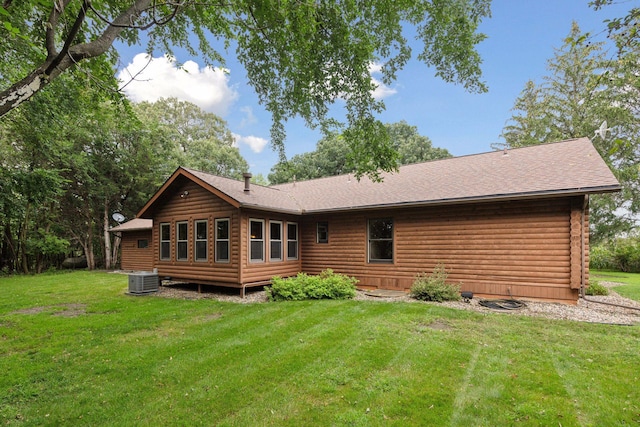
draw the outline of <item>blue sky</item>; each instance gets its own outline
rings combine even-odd
[[[547,62],[570,32],[572,21],[576,21],[583,32],[590,32],[598,40],[604,40],[605,19],[624,15],[630,8],[638,5],[638,1],[622,1],[617,5],[598,11],[589,8],[587,0],[494,0],[491,8],[493,16],[482,23],[480,31],[489,36],[477,47],[483,59],[483,78],[489,88],[488,94],[467,94],[462,87],[445,83],[436,77],[431,69],[414,59],[397,75],[397,79],[385,92],[386,111],[379,116],[384,123],[391,123],[403,120],[417,127],[420,134],[430,138],[434,146],[446,148],[455,156],[491,151],[490,143],[500,142],[499,134],[512,114],[511,107],[529,79],[540,84],[543,76],[548,75]],[[158,52],[152,66],[147,68],[143,80],[130,83],[124,91],[133,101],[154,100],[161,96],[174,96],[194,103],[223,117],[237,138],[239,149],[249,164],[251,173],[267,176],[278,155],[268,146],[271,117],[258,103],[257,97],[247,82],[245,70],[235,59],[232,51],[227,57],[227,75],[202,67],[203,61],[176,50],[176,61],[184,64],[189,73],[177,69],[175,65],[161,58],[162,53]],[[286,153],[289,158],[296,154],[314,150],[320,134],[305,127],[301,120],[295,119],[287,123]],[[144,62],[141,55],[145,47],[119,47],[123,68]]]

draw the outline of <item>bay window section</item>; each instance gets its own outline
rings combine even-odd
[[[393,247],[394,243],[393,238],[393,220],[388,218],[384,219],[371,219],[368,223],[368,257],[370,263],[393,263]]]

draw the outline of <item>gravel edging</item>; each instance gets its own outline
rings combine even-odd
[[[589,296],[590,301],[581,298],[576,305],[524,300],[526,307],[518,310],[496,310],[484,307],[479,304],[479,299],[473,298],[469,303],[461,302],[446,302],[438,303],[417,301],[408,295],[400,297],[378,297],[366,295],[364,291],[358,291],[354,300],[365,300],[385,302],[430,304],[465,310],[471,310],[483,313],[502,313],[508,315],[518,315],[540,317],[562,320],[623,325],[633,325],[640,324],[640,303],[623,297],[618,294],[611,288],[620,284],[612,282],[599,282],[609,288],[610,296]],[[197,287],[192,285],[165,285],[160,287],[159,292],[153,295],[161,297],[184,299],[213,299],[219,301],[248,304],[253,303],[268,303],[265,290],[247,289],[245,298],[241,298],[238,289],[231,289],[207,287],[202,293],[197,293]],[[634,307],[639,310],[597,303],[599,302]]]

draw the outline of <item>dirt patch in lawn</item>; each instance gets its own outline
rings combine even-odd
[[[52,315],[62,317],[77,317],[86,314],[86,304],[75,304],[71,303],[69,304],[65,304],[50,306],[38,306],[14,311],[9,314],[18,314],[33,315],[53,310]]]

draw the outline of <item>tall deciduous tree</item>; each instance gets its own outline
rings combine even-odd
[[[233,48],[261,102],[272,115],[271,141],[276,148],[282,149],[285,138],[284,122],[291,117],[300,116],[311,126],[321,125],[324,131],[336,122],[330,117],[329,107],[339,99],[344,99],[346,126],[343,134],[349,143],[359,173],[375,174],[379,168],[390,170],[396,166],[390,139],[376,116],[384,107],[382,102],[373,98],[369,67],[372,62],[382,63],[382,81],[389,85],[413,54],[404,34],[411,29],[424,47],[416,57],[435,70],[435,74],[446,81],[462,84],[469,91],[487,90],[480,78],[480,57],[474,47],[485,37],[476,31],[482,19],[490,14],[488,0],[429,1],[425,0],[364,0],[341,2],[330,0],[281,1],[277,0],[242,0],[230,2],[183,0],[168,2],[152,0],[34,0],[16,1],[6,0],[0,7],[0,50],[3,64],[27,63],[27,72],[20,75],[0,65],[0,75],[7,84],[0,93],[0,117],[22,103],[70,68],[79,67],[94,75],[92,58],[114,53],[111,47],[115,40],[131,45],[139,44],[143,37],[148,40],[147,51],[162,50],[171,54],[172,46],[183,46],[192,54],[200,53],[208,65],[223,65],[227,48]],[[224,51],[213,45],[210,40],[222,40]]]
[[[620,194],[597,196],[592,197],[591,212],[592,235],[594,242],[628,230],[635,223],[635,214],[640,211],[640,192],[638,187],[640,156],[640,112],[638,72],[638,63],[630,59],[636,55],[630,53],[615,61],[609,60],[603,49],[603,43],[592,43],[588,34],[582,34],[575,23],[564,44],[547,64],[551,74],[545,77],[543,83],[538,85],[530,81],[514,104],[514,115],[503,131],[502,136],[509,147],[519,147],[585,136],[590,137],[598,150],[622,184],[623,190]]]
[[[247,172],[249,167],[246,161],[234,145],[234,139],[224,120],[215,114],[207,112],[194,104],[174,98],[162,99],[153,103],[143,102],[136,104],[134,108],[139,119],[149,128],[161,134],[163,139],[173,146],[172,152],[174,157],[172,160],[175,164],[223,176],[241,179],[243,172]]]
[[[290,160],[280,162],[273,167],[268,177],[270,183],[276,184],[298,180],[304,180],[349,173],[353,173],[356,169],[350,158],[350,148],[342,135],[335,133],[325,137],[318,142],[315,151],[293,156]],[[430,139],[418,133],[417,127],[410,125],[404,121],[385,125],[385,129],[391,140],[391,146],[398,156],[398,165],[451,157],[450,153],[445,149],[432,146]]]

